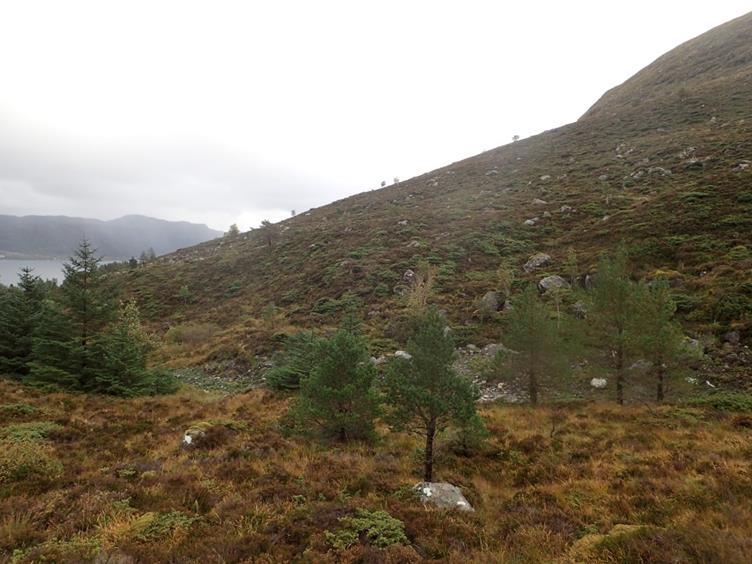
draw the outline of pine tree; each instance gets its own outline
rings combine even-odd
[[[60,389],[76,389],[80,383],[78,373],[74,370],[73,350],[76,344],[72,338],[74,332],[71,320],[67,317],[58,304],[50,300],[45,300],[42,304],[40,310],[35,319],[35,329],[32,335],[32,359],[29,363],[29,373],[25,381],[30,384],[54,387]]]
[[[638,317],[637,322],[638,326],[637,347],[641,354],[652,363],[651,370],[656,379],[656,401],[661,402],[665,399],[666,377],[681,361],[686,355],[683,333],[678,323],[673,319],[676,308],[667,281],[659,281],[651,285],[643,284],[639,285]]]
[[[73,367],[79,375],[82,390],[92,389],[94,376],[97,368],[94,347],[97,336],[109,320],[112,310],[111,305],[105,297],[101,285],[99,266],[101,260],[88,241],[84,239],[75,253],[64,266],[65,279],[62,288],[63,303],[71,320],[76,344],[72,351]]]
[[[425,440],[424,463],[424,481],[431,482],[433,477],[434,447],[435,436],[445,429],[453,422],[462,425],[477,419],[475,404],[478,393],[470,381],[458,375],[452,368],[455,352],[453,339],[445,330],[445,321],[435,308],[430,308],[418,317],[417,329],[405,348],[412,358],[396,358],[389,366],[385,381],[386,400],[391,407],[390,419],[393,428],[406,430],[421,435]]]
[[[7,290],[0,300],[0,371],[21,376],[28,374],[28,364],[31,360],[32,348],[32,336],[37,315],[40,311],[45,292],[44,285],[39,277],[33,275],[31,268],[26,267],[21,270],[18,285]]]
[[[530,401],[535,406],[538,402],[543,379],[564,375],[568,368],[568,345],[564,337],[564,331],[546,304],[542,300],[534,286],[529,286],[520,296],[513,300],[513,307],[507,317],[507,330],[504,336],[505,343],[518,354],[507,355],[505,364],[526,375]]]
[[[324,436],[341,442],[362,439],[368,440],[374,437],[374,420],[378,412],[378,399],[373,386],[375,370],[369,358],[366,343],[362,336],[345,329],[339,329],[331,338],[318,342],[316,355],[317,361],[310,374],[300,382],[300,396],[290,410],[289,418],[300,429],[316,428]]]
[[[285,342],[283,351],[276,360],[274,367],[266,373],[266,383],[277,390],[288,390],[299,389],[301,380],[308,377],[313,367],[317,365],[319,356],[321,339],[308,330],[288,336]]]
[[[633,352],[636,334],[634,330],[637,310],[637,291],[635,283],[629,278],[627,266],[627,255],[625,249],[620,249],[614,257],[603,257],[599,263],[595,284],[591,296],[591,305],[588,317],[589,325],[597,346],[603,347],[616,376],[616,400],[621,406],[624,402],[624,391],[626,364],[629,355]]]

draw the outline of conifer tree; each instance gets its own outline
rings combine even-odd
[[[117,320],[102,333],[96,343],[94,349],[98,367],[91,385],[92,391],[105,394],[124,396],[152,395],[175,385],[162,380],[169,378],[168,374],[161,371],[155,371],[147,369],[147,357],[154,347],[152,339],[141,326],[138,308],[133,300],[121,305]]]
[[[289,418],[300,429],[316,429],[326,437],[341,441],[374,438],[374,420],[378,412],[378,399],[373,387],[375,369],[370,360],[365,340],[360,334],[341,328],[329,339],[322,340],[317,344],[316,363],[309,375],[300,381],[300,396],[290,410]]]
[[[643,284],[639,286],[637,347],[641,354],[652,363],[651,370],[656,379],[656,401],[661,402],[665,399],[666,376],[674,369],[687,354],[684,345],[683,333],[678,323],[673,319],[676,308],[667,281],[658,281],[651,285]]]
[[[23,376],[28,374],[32,351],[32,335],[38,314],[45,294],[44,285],[39,277],[33,275],[31,268],[26,267],[21,270],[18,285],[7,290],[0,299],[0,372]]]
[[[431,482],[433,477],[434,443],[436,436],[453,422],[461,425],[480,420],[476,416],[475,401],[478,396],[477,390],[470,381],[459,376],[452,368],[455,352],[454,342],[450,334],[446,332],[444,319],[435,308],[429,308],[419,316],[416,330],[405,348],[412,358],[396,358],[389,366],[385,381],[386,400],[391,407],[390,418],[393,428],[406,430],[421,435],[425,441],[424,460],[424,481]]]
[[[71,321],[58,304],[51,300],[44,300],[35,320],[35,327],[32,337],[32,359],[29,363],[29,373],[25,381],[32,384],[63,389],[77,389],[80,383],[80,378],[74,367],[73,353],[76,343],[72,338],[74,331]]]
[[[266,373],[266,383],[277,390],[288,390],[299,389],[301,380],[307,377],[318,362],[318,357],[321,350],[320,344],[321,339],[308,330],[288,336],[285,342],[283,351],[277,358],[274,367]]]
[[[624,392],[626,365],[629,355],[634,351],[636,334],[637,290],[635,283],[629,277],[627,265],[627,252],[621,247],[613,257],[606,256],[600,260],[596,276],[596,282],[591,294],[591,306],[588,317],[589,325],[596,345],[605,349],[606,355],[616,375],[616,400],[621,406],[624,402]]]
[[[513,300],[513,307],[507,316],[507,330],[504,335],[504,342],[518,354],[507,355],[505,364],[524,374],[527,379],[529,397],[533,406],[538,403],[542,381],[545,379],[564,375],[568,368],[568,344],[564,337],[564,329],[540,297],[534,286],[528,286],[520,296]]]
[[[112,307],[105,297],[101,284],[101,275],[99,269],[101,258],[96,256],[96,252],[85,238],[75,253],[64,266],[65,279],[62,288],[63,303],[72,322],[75,345],[72,351],[73,369],[79,374],[82,389],[87,390],[93,386],[93,379],[97,368],[94,353],[94,346],[97,336],[107,323],[111,315]]]

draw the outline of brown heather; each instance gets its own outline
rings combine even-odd
[[[752,483],[750,430],[737,417],[690,407],[624,407],[596,403],[560,405],[556,407],[488,406],[480,411],[492,435],[488,447],[472,457],[456,456],[442,440],[437,454],[437,478],[460,485],[477,512],[470,514],[425,509],[409,495],[409,488],[420,479],[419,441],[381,429],[377,445],[327,446],[281,436],[277,423],[289,400],[265,391],[222,397],[188,391],[172,397],[127,400],[66,394],[42,395],[0,381],[0,395],[4,402],[34,406],[38,411],[23,416],[0,410],[2,426],[43,417],[63,427],[44,443],[45,452],[64,468],[42,480],[36,476],[0,484],[0,561],[29,562],[41,561],[78,562],[120,557],[122,562],[415,562],[425,560],[456,562],[749,562],[752,556]],[[382,549],[359,544],[344,551],[333,551],[324,531],[336,531],[340,517],[355,515],[360,508],[385,511],[404,522],[409,544]],[[204,447],[191,450],[181,448],[182,433],[191,423],[221,419],[225,428]]]

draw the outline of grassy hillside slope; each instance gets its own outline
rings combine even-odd
[[[215,324],[203,347],[169,351],[169,357],[195,363],[214,356],[252,356],[275,348],[274,335],[295,327],[330,325],[350,303],[361,304],[372,337],[385,349],[395,346],[403,304],[404,274],[426,260],[439,268],[436,303],[447,311],[461,341],[481,344],[500,337],[495,322],[480,320],[476,312],[478,298],[497,287],[496,269],[503,260],[512,262],[521,280],[562,273],[569,248],[577,252],[580,275],[592,271],[598,255],[624,241],[631,253],[635,276],[665,276],[670,278],[688,332],[704,338],[712,349],[726,330],[740,329],[743,341],[749,337],[752,306],[752,48],[752,17],[751,13],[678,47],[602,98],[578,122],[498,148],[383,189],[362,193],[276,224],[270,242],[264,229],[178,251],[148,266],[122,273],[117,282],[138,298],[150,321],[163,330],[180,323]],[[528,275],[520,268],[531,254],[541,251],[552,255],[552,265]],[[179,297],[183,285],[190,291],[190,299]],[[533,227],[523,223],[530,218],[540,218]],[[270,303],[279,309],[272,316]]]

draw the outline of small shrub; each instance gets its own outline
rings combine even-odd
[[[0,405],[0,414],[6,414],[12,416],[16,416],[33,415],[37,413],[39,409],[29,404],[23,403],[13,403],[11,404]]]
[[[48,480],[53,479],[61,474],[63,469],[62,464],[51,455],[48,449],[35,442],[7,442],[0,442],[0,484],[20,481],[32,476],[41,480]]]
[[[242,288],[242,284],[239,281],[235,281],[227,287],[224,293],[224,297],[232,297],[238,294]]]
[[[13,442],[37,442],[42,441],[47,438],[50,433],[62,429],[62,426],[52,422],[42,421],[41,422],[19,423],[21,424],[10,425],[0,429],[0,440],[4,439]]]
[[[709,394],[689,399],[685,403],[692,406],[713,408],[719,411],[742,412],[748,411],[752,412],[752,395],[748,394],[732,392],[716,392],[718,393]]]
[[[376,511],[372,512],[364,509],[359,509],[355,517],[343,517],[338,522],[343,526],[340,530],[334,533],[327,531],[325,533],[327,540],[335,550],[345,550],[359,541],[378,548],[384,548],[397,544],[407,544],[408,540],[405,534],[405,526],[402,521],[393,517],[385,511]]]
[[[158,513],[152,512],[146,513],[138,518],[133,524],[133,529],[135,533],[135,537],[139,540],[147,542],[163,539],[177,531],[187,531],[198,518],[189,516],[177,511],[167,513]]]
[[[165,335],[166,342],[179,345],[190,345],[194,346],[207,343],[220,329],[217,325],[210,323],[196,324],[192,323],[176,325],[170,328]]]

